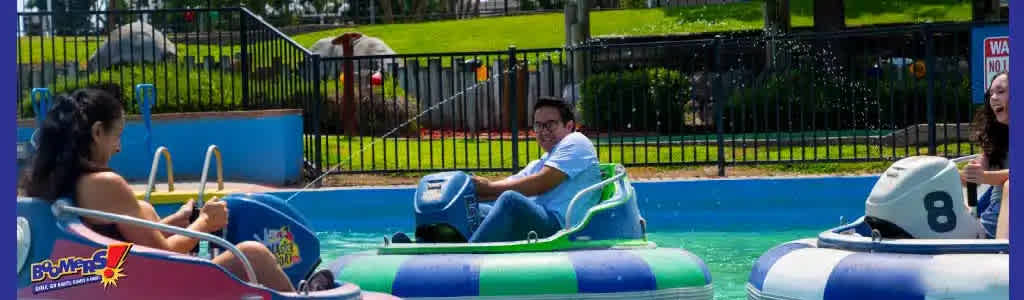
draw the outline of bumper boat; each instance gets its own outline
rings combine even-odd
[[[538,238],[533,231],[518,242],[470,243],[465,242],[483,219],[475,212],[480,209],[470,177],[462,172],[446,172],[427,175],[419,182],[413,205],[417,229],[415,243],[394,243],[385,238],[383,247],[341,257],[325,266],[337,279],[354,283],[367,290],[388,293],[406,299],[472,299],[713,299],[712,281],[707,267],[701,259],[687,251],[675,248],[660,248],[646,238],[646,225],[639,212],[635,192],[620,164],[601,164],[602,181],[577,193],[569,205],[564,228],[551,236]],[[600,201],[587,207],[580,197],[591,192],[600,193]]]
[[[976,201],[966,201],[955,162],[967,159],[950,160],[939,157],[916,156],[897,161],[877,181],[866,202],[866,214],[854,222],[824,231],[815,238],[802,239],[781,244],[767,251],[754,263],[746,288],[749,300],[788,299],[812,300],[832,299],[1009,299],[1009,244],[1007,240],[984,239],[984,234],[970,208]],[[975,191],[969,187],[967,199],[974,200]]]
[[[17,219],[18,299],[24,299],[346,299],[399,299],[391,295],[364,291],[356,284],[336,281],[333,289],[314,291],[306,289],[305,281],[321,263],[319,242],[306,219],[283,200],[268,194],[236,194],[223,197],[230,212],[227,226],[221,231],[209,234],[135,218],[75,207],[69,199],[59,199],[54,203],[35,198],[19,197],[17,203]],[[257,284],[257,275],[249,262],[243,259],[247,280],[237,277],[209,259],[222,251],[229,251],[240,257],[245,257],[234,245],[244,241],[258,241],[268,246],[298,292],[279,292]],[[89,217],[146,227],[199,239],[206,250],[194,249],[191,256],[118,241],[99,234],[83,224],[81,217]],[[204,200],[205,169],[198,194]],[[195,215],[203,201],[199,200],[193,210]]]

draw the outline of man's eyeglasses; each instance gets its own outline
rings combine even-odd
[[[535,122],[533,126],[535,132],[536,131],[540,131],[542,130],[547,131],[551,131],[553,128],[562,123],[558,120],[552,120],[547,122],[539,123]]]

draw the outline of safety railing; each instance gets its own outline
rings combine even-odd
[[[217,169],[217,176],[218,190],[224,190],[222,157],[218,147],[215,145],[210,145],[207,150],[205,157],[203,169],[201,176],[200,185],[198,192],[198,201],[202,202],[205,200],[204,195],[211,157],[216,157]]]
[[[155,182],[156,175],[158,171],[159,163],[161,155],[165,158],[167,167],[168,192],[174,192],[174,183],[172,159],[169,151],[166,147],[162,146],[157,148],[152,161],[151,169],[144,198],[145,202],[150,202],[151,194],[152,192],[156,191]]]
[[[197,199],[194,206],[194,216],[197,216],[198,209],[201,209],[205,203],[205,199],[204,195],[211,157],[216,157],[217,163],[218,185],[219,190],[224,190],[223,175],[223,168],[220,150],[216,145],[210,145],[207,150],[205,157],[204,164],[199,187]],[[222,237],[226,237],[226,230],[222,229],[212,233]],[[216,255],[220,253],[219,249],[215,249],[211,247],[210,250],[213,255]]]
[[[574,208],[579,199],[585,195],[603,187],[616,181],[619,181],[623,189],[626,188],[624,180],[626,174],[625,169],[622,165],[616,165],[616,174],[613,176],[600,182],[590,186],[582,190],[575,195],[570,202],[566,211],[565,222],[565,229],[570,229],[573,225],[571,222]],[[624,190],[617,194],[620,198],[625,196],[629,191]],[[610,199],[606,202],[615,202],[614,200]]]
[[[60,199],[55,203],[53,207],[55,215],[59,216],[69,214],[76,215],[82,217],[89,217],[107,220],[109,221],[150,228],[173,233],[213,243],[233,253],[241,262],[248,278],[248,282],[255,285],[259,285],[257,279],[255,271],[247,257],[236,247],[227,241],[219,237],[209,234],[186,229],[131,217],[71,206],[66,199]]]

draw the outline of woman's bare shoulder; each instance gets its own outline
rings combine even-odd
[[[78,183],[78,191],[79,203],[84,206],[89,206],[97,209],[114,210],[119,212],[125,209],[131,209],[135,203],[134,194],[127,182],[123,177],[114,172],[95,172],[83,176]]]

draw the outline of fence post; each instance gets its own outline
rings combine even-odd
[[[937,155],[936,134],[934,87],[934,70],[935,66],[934,55],[934,41],[932,38],[927,22],[922,28],[926,46],[926,56],[925,68],[927,79],[927,90],[926,94],[927,108],[928,136],[928,152],[931,157]]]
[[[249,108],[249,92],[248,85],[249,73],[247,44],[248,46],[247,28],[246,24],[249,17],[245,10],[240,10],[239,13],[241,15],[240,20],[240,52],[241,78],[242,106],[245,108]]]
[[[514,45],[509,46],[509,65],[507,69],[510,71],[508,75],[509,77],[508,83],[509,106],[511,110],[510,122],[512,146],[512,167],[513,171],[519,168],[518,125],[518,117],[517,88],[517,69],[516,49]]]
[[[713,64],[712,69],[714,75],[712,93],[712,101],[713,107],[716,117],[715,126],[716,124],[716,132],[718,176],[725,176],[725,164],[723,110],[724,101],[724,97],[722,89],[721,58],[721,35],[716,35],[714,41],[713,54]]]
[[[311,58],[313,77],[313,90],[311,94],[312,99],[310,99],[313,110],[311,114],[313,129],[313,136],[315,143],[315,156],[314,160],[317,171],[322,173],[322,138],[320,134],[319,122],[320,112],[320,103],[322,98],[320,94],[321,77],[320,54],[312,54]],[[317,182],[318,186],[321,182]]]

